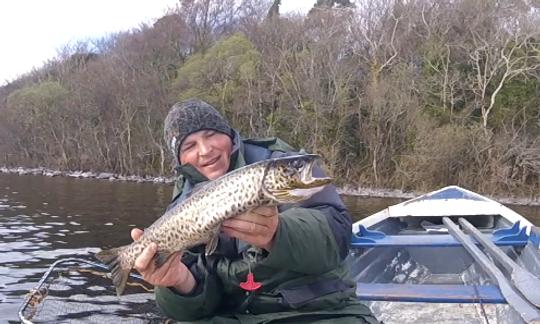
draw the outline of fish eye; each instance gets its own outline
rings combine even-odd
[[[305,163],[305,161],[303,160],[293,160],[291,164],[293,168],[298,169],[300,169],[304,167]]]

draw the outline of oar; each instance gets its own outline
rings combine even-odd
[[[493,243],[484,237],[478,229],[477,229],[464,218],[460,218],[459,223],[465,228],[466,232],[470,233],[477,241],[481,243],[488,252],[503,265],[503,266],[510,274],[512,284],[521,292],[524,297],[537,307],[540,307],[540,280],[528,271],[521,267]]]
[[[537,308],[530,304],[515,291],[504,275],[491,261],[475,244],[470,237],[463,233],[455,223],[449,217],[443,217],[443,222],[447,227],[452,236],[461,243],[473,258],[490,277],[497,283],[500,290],[509,305],[519,313],[523,320],[529,323],[540,321],[540,312]]]

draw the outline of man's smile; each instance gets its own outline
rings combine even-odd
[[[211,166],[217,162],[220,158],[219,154],[218,156],[215,157],[210,160],[207,161],[202,163],[201,164],[202,167],[207,167]]]

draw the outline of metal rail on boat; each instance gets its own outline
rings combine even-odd
[[[379,231],[370,230],[361,225],[359,225],[359,232],[352,237],[351,246],[355,248],[387,247],[391,246],[412,247],[455,247],[462,245],[454,236],[447,234],[440,234],[436,233],[428,234],[388,235]],[[499,229],[491,234],[482,234],[495,245],[500,246],[507,246],[522,247],[526,245],[529,240],[529,236],[526,232],[526,227],[520,227],[520,222],[518,221],[510,228]]]
[[[378,283],[357,283],[356,295],[359,300],[368,301],[418,302],[433,303],[478,303],[505,304],[506,300],[496,285],[457,285],[435,284],[400,284]]]

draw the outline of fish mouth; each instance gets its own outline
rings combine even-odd
[[[288,190],[287,195],[291,199],[295,201],[303,200],[307,199],[317,193],[321,191],[324,187],[324,185],[321,185],[321,186],[309,188],[297,189]]]
[[[270,185],[266,191],[267,195],[271,197],[278,202],[285,203],[293,203],[302,201],[308,199],[312,196],[320,191],[333,180],[331,177],[313,175],[313,170],[316,160],[320,158],[320,156],[315,154],[308,154],[300,156],[290,156],[282,159],[284,161],[289,160],[289,168],[293,168],[297,170],[297,172],[285,187],[272,189]]]
[[[315,164],[316,159],[321,158],[315,154],[315,158],[311,159],[308,163],[307,167],[302,170],[300,177],[300,181],[295,183],[297,189],[292,189],[295,190],[313,189],[318,187],[322,187],[330,183],[333,179],[330,177],[317,177],[313,175],[313,168]]]
[[[303,169],[301,173],[299,181],[294,183],[294,189],[287,190],[287,195],[294,200],[303,200],[309,198],[323,189],[325,185],[331,183],[333,179],[330,177],[317,177],[313,175],[313,168],[315,164],[315,159],[309,161],[308,166]]]

